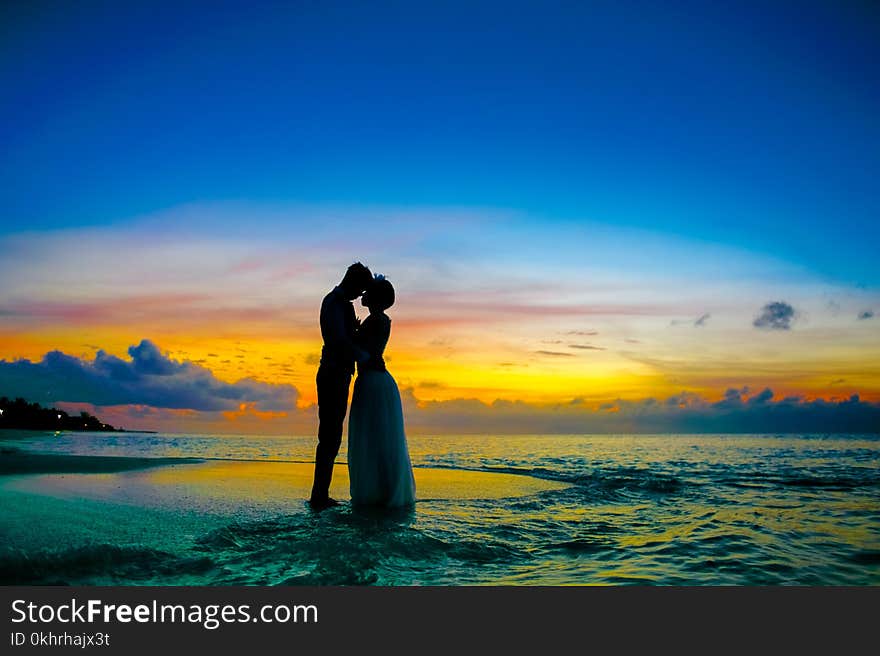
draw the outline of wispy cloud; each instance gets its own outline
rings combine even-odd
[[[704,327],[712,315],[708,313],[705,313],[694,319],[674,319],[670,321],[670,326],[691,325],[698,327]]]

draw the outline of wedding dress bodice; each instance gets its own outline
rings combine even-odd
[[[358,332],[358,345],[371,356],[368,361],[359,365],[359,369],[372,369],[385,370],[383,354],[389,339],[391,320],[386,314],[377,315],[371,313],[362,323]]]

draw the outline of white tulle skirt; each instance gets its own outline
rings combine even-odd
[[[350,410],[347,455],[352,503],[358,505],[380,505],[390,507],[398,507],[412,504],[415,499],[415,483],[405,433],[401,400],[399,390],[395,380],[388,371],[366,371],[358,374],[354,386]]]

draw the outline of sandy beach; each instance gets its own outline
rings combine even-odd
[[[181,566],[177,559],[162,555],[189,549],[213,531],[230,531],[229,527],[259,522],[333,522],[340,512],[349,517],[347,465],[337,464],[331,494],[342,502],[341,509],[315,513],[305,503],[312,483],[313,464],[297,462],[239,461],[183,458],[153,458],[44,454],[7,450],[0,457],[0,534],[4,538],[0,556],[0,580],[4,583],[61,583],[78,578],[82,570],[100,570],[106,581],[131,575],[127,569],[148,570],[155,576]],[[511,498],[564,488],[566,484],[523,476],[433,468],[415,468],[419,503]],[[391,522],[404,518],[413,510],[385,513]],[[195,572],[193,582],[205,573]]]
[[[219,460],[186,458],[154,458],[42,454],[17,451],[0,455],[0,492],[11,491],[68,499],[80,498],[89,500],[179,510],[183,507],[222,514],[289,512],[300,511],[308,496],[313,477],[313,463],[296,462]],[[419,501],[446,499],[492,499],[532,495],[539,492],[564,488],[567,484],[519,475],[420,467],[415,469]],[[342,462],[335,467],[331,494],[342,502],[348,500],[348,475],[346,463]]]

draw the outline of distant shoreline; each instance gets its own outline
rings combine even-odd
[[[80,432],[114,432],[154,433],[157,431],[146,431],[142,430],[128,431],[123,428],[117,428],[82,410],[78,415],[72,415],[65,411],[52,407],[44,407],[37,403],[31,403],[20,396],[14,399],[4,396],[0,398],[0,430],[7,429],[59,432],[65,431]]]

